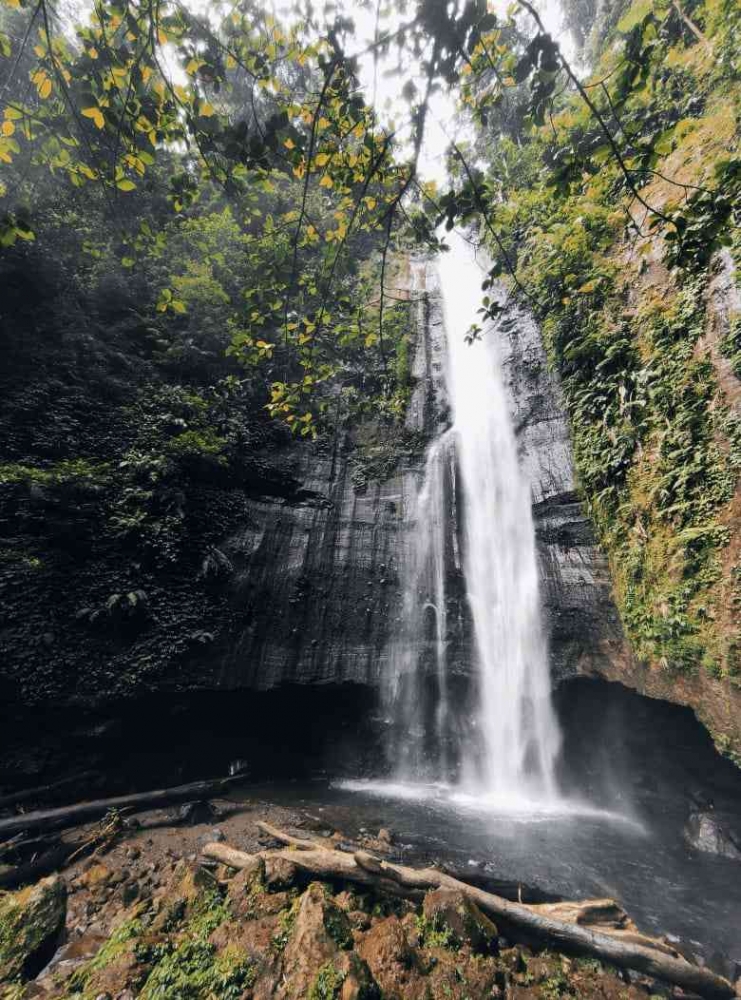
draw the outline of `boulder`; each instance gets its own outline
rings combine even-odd
[[[283,954],[281,985],[277,995],[282,1000],[298,1000],[314,994],[323,995],[321,989],[332,987],[346,1000],[363,994],[363,985],[372,986],[372,978],[363,961],[348,954],[353,945],[352,931],[348,919],[319,883],[312,883],[301,898]]]
[[[367,964],[374,978],[381,988],[384,996],[420,996],[421,971],[415,953],[410,945],[401,922],[396,916],[391,916],[379,922],[363,937],[358,946],[358,953]]]
[[[0,893],[0,982],[12,980],[26,974],[36,959],[52,946],[64,927],[67,908],[67,892],[64,880],[57,875],[53,875],[32,886],[15,893]]]
[[[194,802],[185,803],[177,808],[174,813],[174,822],[191,826],[211,823],[220,815],[212,804],[207,801],[196,801]]]
[[[439,889],[426,894],[423,904],[423,913],[427,924],[437,932],[445,935],[447,945],[456,949],[468,944],[475,953],[493,953],[497,946],[498,931],[496,926],[476,905],[472,900],[459,890],[447,889]]]
[[[111,881],[112,875],[112,871],[102,864],[98,863],[94,863],[85,870],[79,877],[78,882],[80,886],[91,890],[105,886]]]
[[[732,817],[714,811],[698,812],[691,813],[682,833],[686,842],[696,850],[733,860],[741,861],[741,826]]]
[[[216,888],[217,884],[213,875],[204,868],[193,862],[181,860],[176,865],[168,881],[165,891],[165,896],[169,898],[179,898],[191,902],[205,891],[210,891]]]
[[[262,858],[255,857],[253,866],[240,871],[228,882],[227,895],[232,916],[236,919],[250,919],[254,913],[256,896],[262,892],[265,868]]]
[[[228,894],[230,898],[238,898],[242,893],[251,891],[256,887],[262,885],[265,874],[265,864],[263,859],[258,856],[254,856],[251,860],[251,864],[247,864],[241,869],[229,880],[228,887]]]
[[[297,880],[298,871],[295,865],[287,858],[278,856],[265,858],[264,877],[265,883],[269,891],[279,892],[291,888]]]
[[[339,1000],[381,1000],[382,994],[369,969],[368,965],[354,952],[343,952],[332,965],[341,981]],[[309,993],[311,997],[315,996],[318,991],[313,994]],[[314,986],[318,985],[315,979]]]

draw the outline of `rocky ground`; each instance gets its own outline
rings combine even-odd
[[[644,978],[612,970],[593,960],[575,959],[508,940],[470,900],[450,889],[429,891],[420,905],[338,883],[313,882],[284,859],[267,860],[250,873],[203,861],[199,850],[208,842],[223,840],[251,854],[273,844],[255,825],[259,819],[300,832],[313,831],[342,845],[342,834],[327,829],[323,818],[255,801],[239,803],[224,801],[208,806],[144,813],[124,827],[110,846],[19,892],[0,894],[0,997],[4,1000],[75,998],[79,1000],[258,1000],[373,1000],[441,1000],[490,997],[518,999],[567,997],[636,1000],[654,995],[682,997]],[[392,852],[392,834],[382,830],[361,846],[380,854]]]

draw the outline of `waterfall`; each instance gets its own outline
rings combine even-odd
[[[450,431],[438,437],[428,449],[422,486],[408,515],[411,522],[407,547],[402,560],[403,597],[400,618],[391,640],[390,667],[384,688],[392,725],[390,737],[390,754],[399,776],[407,779],[433,781],[448,778],[450,765],[449,752],[451,720],[447,670],[447,609],[446,574],[448,544],[451,537],[451,512],[454,504],[455,456],[453,437]]]
[[[391,729],[390,750],[396,777],[405,781],[453,781],[461,791],[502,804],[551,801],[557,797],[554,767],[561,737],[551,702],[547,646],[540,612],[538,571],[530,486],[522,470],[496,342],[496,329],[488,329],[481,340],[469,346],[464,340],[480,306],[482,271],[467,241],[451,233],[449,252],[441,255],[438,266],[444,309],[448,353],[446,380],[454,424],[431,445],[411,521],[402,573],[403,603],[399,624],[391,644],[390,666],[385,686]],[[456,472],[460,477],[459,491],[462,496],[462,569],[473,632],[474,680],[470,710],[456,722],[449,693],[447,595],[451,548],[455,545],[458,517],[455,512]]]

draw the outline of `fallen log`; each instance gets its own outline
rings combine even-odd
[[[34,854],[38,854],[40,850],[45,849],[52,845],[56,845],[59,841],[60,836],[59,832],[52,832],[26,838],[22,832],[18,834],[0,846],[0,858],[7,856],[8,854],[16,856]]]
[[[505,925],[509,934],[520,932],[560,951],[593,957],[621,968],[630,969],[698,994],[708,1000],[729,1000],[738,996],[730,982],[706,969],[693,965],[663,943],[640,935],[640,943],[625,937],[625,932],[618,928],[606,926],[597,931],[575,921],[559,920],[538,906],[515,903],[463,882],[434,868],[415,869],[381,860],[360,850],[352,855],[293,837],[265,824],[260,824],[261,829],[285,843],[292,844],[287,848],[250,855],[222,843],[209,843],[203,847],[203,855],[238,869],[254,869],[257,858],[286,858],[298,868],[322,879],[342,879],[417,900],[429,890],[447,888],[463,892],[485,912]]]
[[[0,889],[13,889],[25,884],[36,881],[40,878],[63,868],[79,845],[62,842],[39,855],[35,859],[4,870],[0,872]]]
[[[71,775],[49,784],[19,791],[0,796],[0,809],[4,809],[26,801],[52,795],[61,789],[73,784],[83,782],[92,777],[96,773],[88,771],[75,775]]]
[[[314,850],[318,848],[330,849],[334,849],[334,842],[327,838],[322,837],[318,837],[310,839],[297,837],[279,829],[264,821],[259,821],[255,824],[259,830],[282,843],[300,850]]]
[[[53,809],[32,812],[0,820],[0,836],[11,835],[19,831],[54,830],[80,825],[102,817],[112,809],[140,810],[168,805],[173,803],[214,797],[236,783],[244,780],[239,776],[214,780],[196,782],[180,786],[91,801]]]
[[[28,843],[24,838],[23,833],[18,833],[5,842],[0,843],[0,857],[7,853],[16,849],[18,845]]]

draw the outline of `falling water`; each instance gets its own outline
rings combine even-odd
[[[429,448],[424,479],[416,501],[403,573],[404,601],[400,624],[393,642],[387,692],[393,732],[392,749],[397,777],[407,781],[449,781],[454,760],[457,784],[462,792],[506,806],[526,802],[544,803],[557,799],[554,769],[560,735],[551,702],[547,647],[540,613],[537,559],[529,483],[522,471],[493,330],[469,347],[464,340],[480,305],[482,272],[467,241],[453,233],[450,251],[440,257],[439,267],[448,349],[446,378],[454,425]],[[455,726],[450,704],[447,646],[447,584],[450,569],[448,552],[456,533],[455,498],[456,468],[460,474],[463,503],[463,572],[474,637],[475,695],[470,716]]]
[[[396,769],[400,775],[418,780],[435,781],[446,777],[448,772],[448,732],[450,705],[448,685],[446,640],[447,628],[446,562],[450,532],[450,516],[455,469],[455,456],[451,433],[447,432],[437,439],[428,450],[423,482],[410,513],[412,528],[403,563],[404,596],[398,626],[392,639],[391,670],[386,691],[393,721],[391,749]]]

